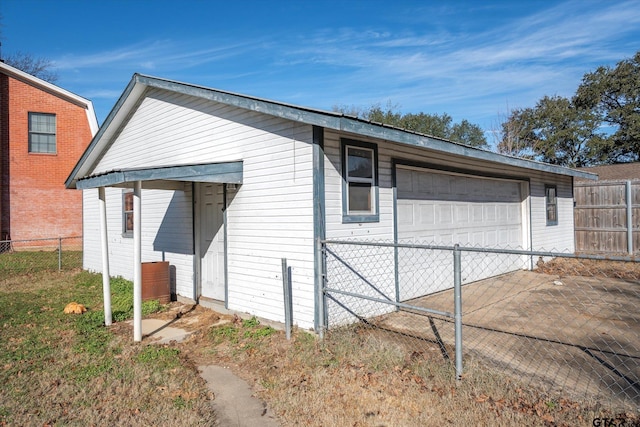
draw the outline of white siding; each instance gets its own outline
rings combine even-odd
[[[168,261],[175,270],[175,282],[178,294],[192,296],[193,270],[192,218],[191,211],[191,184],[185,184],[183,191],[142,190],[143,207],[142,212],[142,262],[161,261]],[[121,276],[129,280],[133,280],[133,239],[122,235],[122,188],[107,188],[106,193],[110,275]],[[98,197],[97,189],[83,190],[84,268],[96,272],[102,271],[100,244],[100,229]]]
[[[327,239],[378,241],[389,242],[393,240],[393,194],[391,168],[391,159],[388,150],[384,150],[383,144],[378,144],[379,210],[379,222],[355,223],[343,223],[342,196],[342,162],[340,137],[344,137],[367,142],[377,143],[378,141],[339,134],[333,131],[325,130],[324,148],[325,156],[325,201],[326,235]],[[338,255],[349,261],[350,268],[345,269],[332,255],[328,255],[327,264],[329,286],[340,289],[381,299],[380,292],[388,298],[395,300],[395,276],[393,267],[394,263],[393,250],[352,246],[338,246],[332,248]],[[394,306],[380,303],[364,303],[345,296],[335,296],[344,304],[360,316],[367,317],[384,314],[394,310]],[[331,300],[327,302],[328,317],[331,326],[354,322],[356,318]],[[366,282],[360,278],[366,278]]]
[[[529,238],[533,249],[553,249],[574,251],[572,178],[548,173],[527,170],[512,166],[504,165],[498,166],[469,157],[456,156],[378,140],[330,131],[325,131],[325,186],[326,210],[326,233],[328,239],[376,239],[389,241],[393,239],[393,210],[392,159],[435,165],[466,171],[470,173],[487,174],[522,180],[529,179],[529,197],[523,201],[523,239],[525,246],[529,246]],[[340,141],[341,137],[349,138],[377,144],[378,149],[380,221],[376,223],[342,223],[342,187]],[[558,186],[558,225],[547,227],[544,194],[544,184]],[[522,196],[527,197],[525,190]],[[529,218],[529,204],[531,217]]]
[[[279,165],[278,160],[283,161],[287,154],[295,151],[294,140],[299,132],[311,132],[309,127],[258,113],[178,94],[156,90],[150,91],[115,141],[100,161],[93,173],[99,173],[126,167],[143,167],[242,160],[249,151],[254,156],[264,158],[263,168],[271,168],[275,166],[288,166],[293,168],[294,172],[303,171],[289,161]],[[274,173],[286,173],[283,169]],[[299,130],[306,127],[306,131]]]
[[[532,249],[537,250],[574,252],[575,248],[572,179],[568,177],[563,177],[551,175],[537,176],[531,179],[531,213],[532,235]],[[557,185],[558,225],[546,225],[546,217],[545,185]]]
[[[92,171],[96,174],[118,169],[233,161],[243,160],[243,184],[228,193],[227,230],[228,305],[232,309],[279,321],[284,319],[281,270],[281,258],[286,258],[292,268],[294,320],[300,327],[312,327],[314,315],[313,201],[312,127],[260,113],[157,89],[151,89]],[[531,220],[522,221],[525,228],[530,224],[534,248],[573,248],[573,225],[571,195],[571,179],[504,166],[497,170],[494,165],[466,157],[456,156],[325,130],[325,172],[326,236],[331,239],[348,238],[392,241],[394,234],[392,171],[392,159],[399,159],[522,178],[531,177]],[[143,261],[168,260],[176,268],[177,294],[192,298],[194,290],[193,222],[191,184],[185,183],[184,191],[143,190]],[[342,224],[342,190],[340,136],[376,143],[378,147],[379,199],[379,222]],[[109,189],[107,193],[111,274],[132,278],[132,239],[122,237],[121,189]],[[85,267],[100,271],[100,248],[96,190],[85,191]],[[558,185],[559,226],[546,226],[544,206],[544,183]],[[382,269],[375,280],[386,285],[393,284],[393,270]]]
[[[393,241],[393,196],[391,166],[391,152],[381,143],[374,140],[359,138],[347,135],[343,135],[330,131],[325,131],[324,149],[325,153],[325,177],[326,235],[328,239],[360,239]],[[363,141],[378,143],[379,205],[380,222],[363,223],[342,223],[342,186],[341,145],[340,140],[341,136]]]
[[[511,209],[512,214],[520,216],[521,223],[520,236],[511,236],[510,240],[514,242],[520,241],[525,248],[570,251],[574,249],[572,182],[571,178],[553,174],[527,170],[507,165],[497,165],[468,157],[457,156],[378,140],[330,131],[325,131],[325,170],[326,234],[328,239],[377,240],[392,241],[394,233],[392,173],[393,160],[405,161],[414,164],[428,165],[478,175],[495,176],[520,182],[521,202],[518,209]],[[379,197],[380,222],[371,223],[342,223],[341,137],[377,144],[378,149]],[[394,291],[393,262],[392,255],[376,253],[367,258],[366,254],[373,251],[364,248],[358,253],[345,254],[346,249],[337,244],[334,250],[343,252],[342,258],[351,260],[351,266],[371,283],[366,285],[363,280],[354,280],[346,270],[341,277],[328,275],[337,285],[356,293],[372,294],[373,286],[391,297]],[[495,257],[465,254],[464,269],[467,273],[462,282],[477,280],[478,276],[483,277],[494,268]],[[546,220],[544,184],[558,185],[558,225],[546,226]],[[340,323],[354,320],[344,310],[329,302],[330,321]],[[390,310],[392,306],[379,305],[366,305],[366,313],[358,313],[365,316],[377,315]],[[506,269],[521,268],[526,261],[518,256],[512,256],[509,260],[499,259]],[[428,270],[421,277],[431,279],[437,276],[436,272]],[[401,300],[415,295],[402,289],[400,295]],[[329,268],[340,268],[340,264],[328,259]],[[468,243],[464,241],[446,241],[445,244]],[[443,277],[443,282],[452,283],[452,278]],[[419,290],[414,289],[414,294],[420,294]],[[385,262],[387,269],[380,268]],[[350,308],[360,307],[355,303]],[[422,260],[423,265],[431,265]],[[448,255],[443,262],[448,262]],[[431,264],[438,263],[431,259]]]
[[[313,327],[314,303],[312,147],[312,127],[262,114],[183,95],[156,90],[151,90],[93,171],[97,173],[126,168],[233,161],[243,160],[243,184],[228,194],[227,222],[228,302],[229,308],[278,321],[284,321],[281,260],[284,256],[292,269],[294,320],[300,327]],[[143,224],[143,261],[150,248],[168,206],[151,198],[143,191]],[[119,236],[120,231],[110,227],[110,251],[115,253],[112,273],[130,277],[130,242]],[[99,229],[85,231],[87,242],[86,267],[97,270],[99,266]],[[193,257],[184,265],[191,275],[178,277],[178,293],[187,297],[193,296]],[[120,215],[120,200],[114,202],[110,192],[107,197],[111,216]],[[191,194],[188,194],[189,218],[185,224],[191,244]],[[150,219],[148,211],[154,211],[157,216]],[[157,191],[170,197],[171,191]]]
[[[229,191],[228,235],[229,308],[284,322],[284,306],[282,284],[282,258],[287,258],[288,265],[292,268],[294,322],[304,328],[313,327],[314,315],[313,202],[312,147],[312,130],[310,126],[292,125],[273,118],[273,133],[263,132],[262,142],[253,138],[253,147],[247,146],[243,156],[244,180],[237,193]],[[286,129],[283,135],[278,135],[279,129]]]

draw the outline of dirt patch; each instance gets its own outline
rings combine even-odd
[[[550,275],[567,276],[596,277],[601,277],[612,278],[636,281],[640,281],[640,262],[629,262],[606,260],[598,260],[567,258],[553,258],[555,259],[545,262],[538,261],[537,267],[537,272]]]
[[[443,353],[454,354],[450,344],[442,347],[435,341],[417,347],[415,336],[399,340],[397,335],[362,325],[332,332],[322,341],[306,331],[295,330],[291,340],[287,341],[283,332],[275,331],[253,319],[244,319],[231,315],[223,315],[199,306],[192,307],[175,304],[167,312],[157,315],[169,320],[175,319],[174,326],[188,329],[193,332],[185,342],[174,344],[185,358],[195,365],[213,364],[227,367],[251,384],[257,397],[266,402],[283,426],[296,425],[410,426],[415,425],[549,425],[564,426],[590,424],[594,418],[603,417],[624,419],[627,426],[637,421],[636,414],[614,413],[596,403],[586,405],[567,398],[553,396],[502,374],[474,361],[466,363],[464,380],[456,382],[452,362]]]
[[[623,408],[636,408],[640,403],[640,346],[640,317],[636,309],[640,303],[640,289],[634,280],[604,277],[605,267],[616,268],[607,263],[598,263],[598,269],[603,275],[575,276],[576,272],[585,274],[591,266],[572,262],[548,262],[546,271],[556,274],[542,274],[538,272],[520,271],[486,279],[462,287],[464,361],[474,357],[485,364],[544,391],[576,400],[596,399]],[[430,341],[441,342],[443,348],[454,345],[455,330],[452,319],[403,310],[385,315],[375,320],[376,325],[406,336],[422,337],[426,342],[421,347],[428,347]],[[454,299],[453,291],[446,291],[414,300],[411,305],[444,311],[451,307]],[[627,270],[619,273],[628,278],[634,272],[630,265]]]

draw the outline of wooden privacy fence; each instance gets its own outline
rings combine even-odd
[[[640,179],[631,181],[606,181],[594,183],[581,182],[574,185],[574,193],[575,207],[574,211],[576,251],[583,253],[640,254]]]

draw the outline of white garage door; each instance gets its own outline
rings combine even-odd
[[[522,206],[521,183],[517,181],[495,179],[398,166],[396,172],[397,194],[397,222],[399,242],[408,242],[451,246],[457,244],[468,247],[519,249],[523,246]],[[450,252],[429,254],[429,260],[424,259],[424,254],[414,254],[403,257],[401,251],[399,255],[399,275],[402,299],[404,300],[449,288],[453,285],[452,256]],[[511,271],[523,266],[519,257],[515,260],[501,256],[464,252],[463,257],[463,284]]]
[[[522,200],[519,182],[464,175],[456,175],[421,169],[408,169],[397,167],[397,193],[398,237],[401,242],[407,240],[450,245],[458,243],[463,246],[497,247],[514,249],[522,247]]]

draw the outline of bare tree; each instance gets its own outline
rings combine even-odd
[[[48,82],[53,83],[58,80],[58,76],[57,72],[53,70],[53,63],[49,60],[45,58],[39,58],[35,57],[30,54],[19,51],[4,58],[2,61],[11,66]]]

